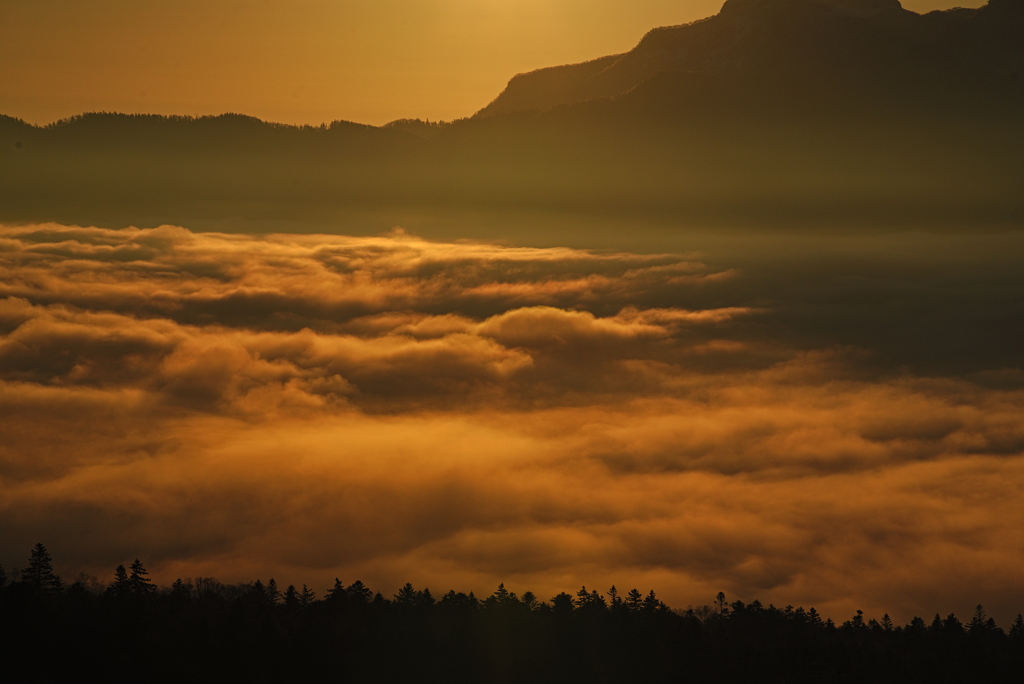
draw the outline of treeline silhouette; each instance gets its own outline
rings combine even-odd
[[[359,682],[439,681],[455,682],[1012,682],[1024,677],[1024,619],[1019,615],[1006,633],[980,607],[966,623],[952,614],[898,626],[888,617],[866,620],[861,612],[838,626],[811,609],[731,602],[720,592],[712,605],[672,610],[653,592],[581,589],[573,595],[563,592],[545,602],[528,591],[519,597],[501,585],[485,599],[454,590],[437,597],[408,583],[389,599],[358,581],[346,585],[338,579],[322,599],[306,586],[280,588],[274,580],[228,585],[211,578],[177,579],[170,588],[157,588],[138,558],[127,568],[119,565],[107,585],[85,576],[68,585],[53,571],[51,556],[41,543],[32,550],[27,569],[10,579],[0,567],[0,643],[4,654],[3,681],[60,681],[118,677],[141,681],[295,681],[312,677]]]

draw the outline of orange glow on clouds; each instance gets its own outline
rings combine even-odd
[[[1024,603],[1018,570],[1024,557],[1019,514],[1024,493],[1024,392],[1013,382],[1001,388],[964,379],[874,373],[856,348],[806,349],[767,339],[761,329],[776,316],[770,307],[729,306],[697,310],[668,305],[690,292],[743,278],[740,272],[710,268],[691,255],[646,255],[430,242],[399,232],[376,238],[195,234],[178,227],[122,231],[43,225],[0,228],[0,530],[8,554],[43,539],[59,561],[106,577],[115,563],[139,555],[164,584],[178,576],[215,574],[227,582],[270,577],[325,586],[337,576],[389,592],[403,583],[489,592],[500,582],[545,596],[580,585],[654,588],[673,606],[707,602],[719,589],[736,598],[804,604],[842,619],[858,608],[905,619],[919,606],[962,612],[981,601],[998,617]]]

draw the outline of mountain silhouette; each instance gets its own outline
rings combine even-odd
[[[931,230],[945,225],[1011,227],[1024,222],[1024,125],[1024,0],[991,0],[985,7],[918,14],[904,10],[896,0],[728,0],[716,16],[682,26],[654,29],[631,52],[516,76],[493,102],[472,117],[444,124],[403,119],[379,128],[340,121],[321,127],[276,125],[245,116],[181,117],[92,113],[40,127],[0,115],[0,222],[53,221],[113,226],[176,223],[200,229],[380,230],[401,224],[447,237],[517,238],[526,225],[543,236],[559,230],[565,216],[667,226],[685,225],[759,227],[897,226]]]
[[[632,51],[577,64],[542,69],[513,77],[504,92],[476,114],[477,118],[531,110],[545,111],[561,105],[623,95],[658,75],[691,73],[722,77],[746,77],[789,92],[797,86],[806,92],[812,83],[837,81],[884,88],[922,81],[939,84],[969,81],[995,82],[1011,87],[1024,68],[1024,3],[1019,0],[994,0],[980,9],[955,9],[922,15],[903,9],[898,0],[727,0],[718,15],[684,25],[652,29]]]

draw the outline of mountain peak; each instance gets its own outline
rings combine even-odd
[[[888,15],[897,15],[906,12],[898,0],[726,0],[719,14],[756,12],[761,10],[776,11],[782,6],[825,6],[840,14],[862,18],[873,18]]]
[[[878,85],[923,82],[942,83],[952,78],[968,81],[991,81],[1024,71],[1024,58],[1018,46],[1024,43],[1024,0],[992,0],[983,9],[957,9],[920,14],[904,9],[898,0],[727,0],[718,14],[697,22],[651,30],[632,51],[576,65],[555,67],[518,75],[493,102],[476,114],[480,117],[523,111],[545,111],[561,105],[619,96],[663,73],[702,73],[713,77],[750,78],[783,86],[820,80]]]

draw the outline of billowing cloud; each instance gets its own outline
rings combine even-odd
[[[707,601],[721,588],[731,597],[809,605],[841,619],[857,608],[907,618],[920,610],[965,611],[980,602],[1001,618],[1024,607],[1017,569],[1024,560],[1024,531],[1018,521],[1024,497],[1024,395],[1016,368],[999,368],[969,376],[929,376],[878,366],[869,347],[816,345],[797,336],[775,335],[789,317],[742,287],[743,271],[710,268],[693,255],[648,255],[430,242],[399,232],[380,237],[216,235],[172,227],[118,231],[50,225],[0,229],[0,526],[5,568],[20,564],[19,550],[43,540],[65,568],[107,574],[115,565],[140,555],[163,583],[179,575],[215,574],[227,581],[269,577],[326,586],[336,575],[390,592],[403,583],[488,592],[500,581],[544,595],[580,585],[654,588],[674,606]]]

